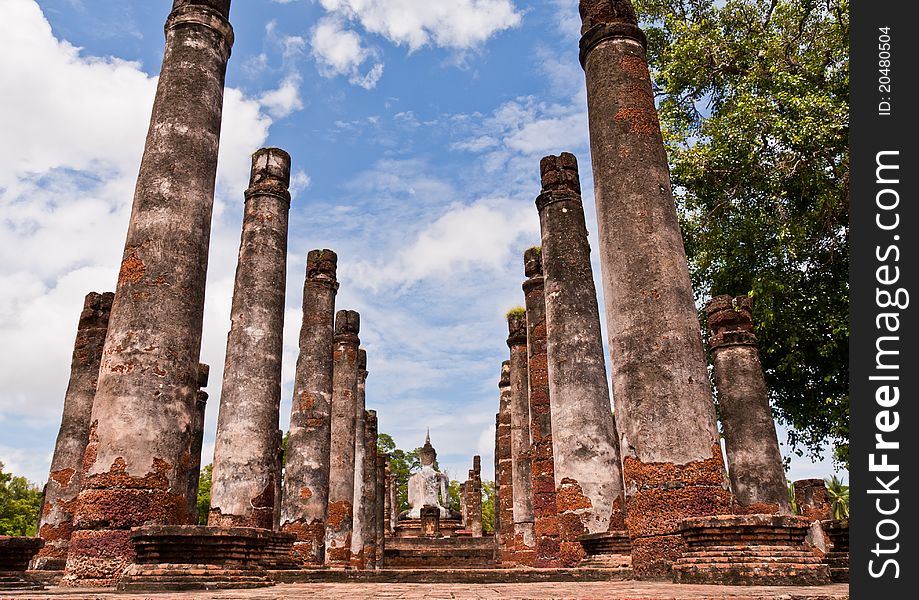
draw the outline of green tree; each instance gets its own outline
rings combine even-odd
[[[38,517],[42,506],[42,491],[23,477],[3,472],[4,466],[0,461],[0,535],[17,536],[35,536]]]
[[[496,489],[494,481],[482,481],[482,496],[483,494],[482,507],[483,531],[486,533],[494,533],[495,509]]]
[[[648,38],[648,53],[695,292],[700,302],[715,294],[749,294],[757,300],[754,315],[770,397],[776,416],[789,427],[789,443],[798,454],[816,456],[826,442],[835,445],[835,458],[847,465],[849,408],[848,383],[848,0],[633,0]]]
[[[199,481],[197,496],[197,512],[199,525],[207,525],[210,507],[210,501],[212,482],[212,473],[213,465],[209,464],[200,470]]]
[[[828,497],[830,501],[833,519],[841,520],[849,518],[849,486],[844,484],[842,480],[835,475],[833,475],[825,480],[826,484]]]

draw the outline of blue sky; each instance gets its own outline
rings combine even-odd
[[[339,307],[358,310],[362,317],[361,339],[368,353],[367,405],[379,412],[380,427],[406,449],[421,445],[428,426],[442,466],[455,477],[465,474],[474,453],[482,454],[484,478],[491,479],[499,362],[507,357],[505,311],[522,303],[522,251],[540,240],[534,200],[539,191],[538,160],[546,154],[570,151],[579,157],[589,231],[595,231],[583,75],[577,61],[579,19],[575,0],[235,0],[230,15],[237,37],[229,63],[208,280],[202,361],[211,364],[204,462],[212,453],[243,201],[251,152],[265,145],[279,146],[292,154],[293,169],[281,427],[288,424],[306,251],[332,247],[339,254]],[[39,483],[46,479],[68,376],[75,326],[85,293],[113,289],[163,49],[163,24],[172,3],[167,0],[5,0],[0,26],[0,290],[0,462]],[[831,466],[793,459],[790,478],[830,475]]]

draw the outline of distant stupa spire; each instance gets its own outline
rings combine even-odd
[[[429,426],[427,429],[425,443],[426,445],[430,445],[431,444],[430,435],[430,431]]]

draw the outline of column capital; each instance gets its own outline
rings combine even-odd
[[[752,298],[746,295],[734,297],[727,295],[720,295],[711,299],[706,305],[706,312],[711,333],[709,340],[710,348],[715,349],[730,346],[757,346],[757,339],[753,331],[752,310],[754,302]]]
[[[336,342],[342,342],[349,341],[358,344],[359,340],[358,336],[360,329],[360,316],[358,312],[349,310],[339,310],[336,314],[334,326],[334,338]]]
[[[254,196],[273,196],[285,202],[289,207],[291,199],[289,190],[291,163],[291,156],[285,151],[278,148],[263,148],[256,151],[252,156],[252,161],[249,186],[245,193],[245,197],[247,201]]]
[[[182,25],[199,25],[210,29],[219,35],[222,39],[227,59],[229,57],[234,41],[234,33],[233,28],[228,19],[230,0],[175,0],[173,8],[168,17],[165,26],[165,32]]]
[[[501,362],[501,372],[499,381],[498,386],[500,388],[510,388],[510,360],[506,360]]]
[[[526,315],[525,309],[519,307],[510,310],[506,315],[509,334],[507,340],[507,344],[510,349],[516,346],[526,346],[527,342]],[[503,385],[510,385],[510,365],[509,361],[505,361],[502,366],[501,382],[505,382],[505,370],[504,365],[507,364],[507,383]],[[499,386],[504,384],[499,382]]]
[[[645,34],[638,26],[635,11],[630,0],[582,0],[579,4],[579,10],[582,22],[579,58],[581,65],[585,66],[586,58],[590,51],[603,41],[610,39],[629,39],[639,43],[646,51],[647,45]]]
[[[325,285],[331,287],[337,291],[339,287],[337,280],[337,255],[334,251],[327,249],[315,249],[309,251],[307,255],[306,272],[305,284],[314,284]]]

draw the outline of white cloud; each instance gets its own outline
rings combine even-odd
[[[429,44],[451,49],[466,50],[481,45],[496,33],[519,25],[523,16],[509,0],[319,0],[323,7],[331,13],[359,22],[367,32],[380,35],[398,45],[406,44],[413,51]]]
[[[469,204],[456,204],[418,233],[414,239],[395,254],[379,262],[360,261],[345,267],[344,273],[360,285],[374,290],[391,286],[407,286],[426,279],[454,278],[457,274],[477,270],[500,272],[511,258],[512,249],[518,245],[522,236],[538,236],[538,223],[530,206],[506,199],[494,199],[488,198]]]
[[[263,93],[258,102],[264,107],[271,116],[277,119],[285,118],[294,112],[302,109],[304,105],[300,96],[299,86],[300,82],[300,77],[296,75],[290,75],[283,80],[279,88]]]
[[[369,89],[374,87],[382,74],[383,67],[382,63],[376,63],[365,73],[361,73],[361,66],[376,55],[375,51],[365,48],[362,44],[360,36],[355,31],[344,29],[342,19],[327,16],[319,20],[312,30],[310,44],[320,73],[323,77],[348,76],[350,83]]]

